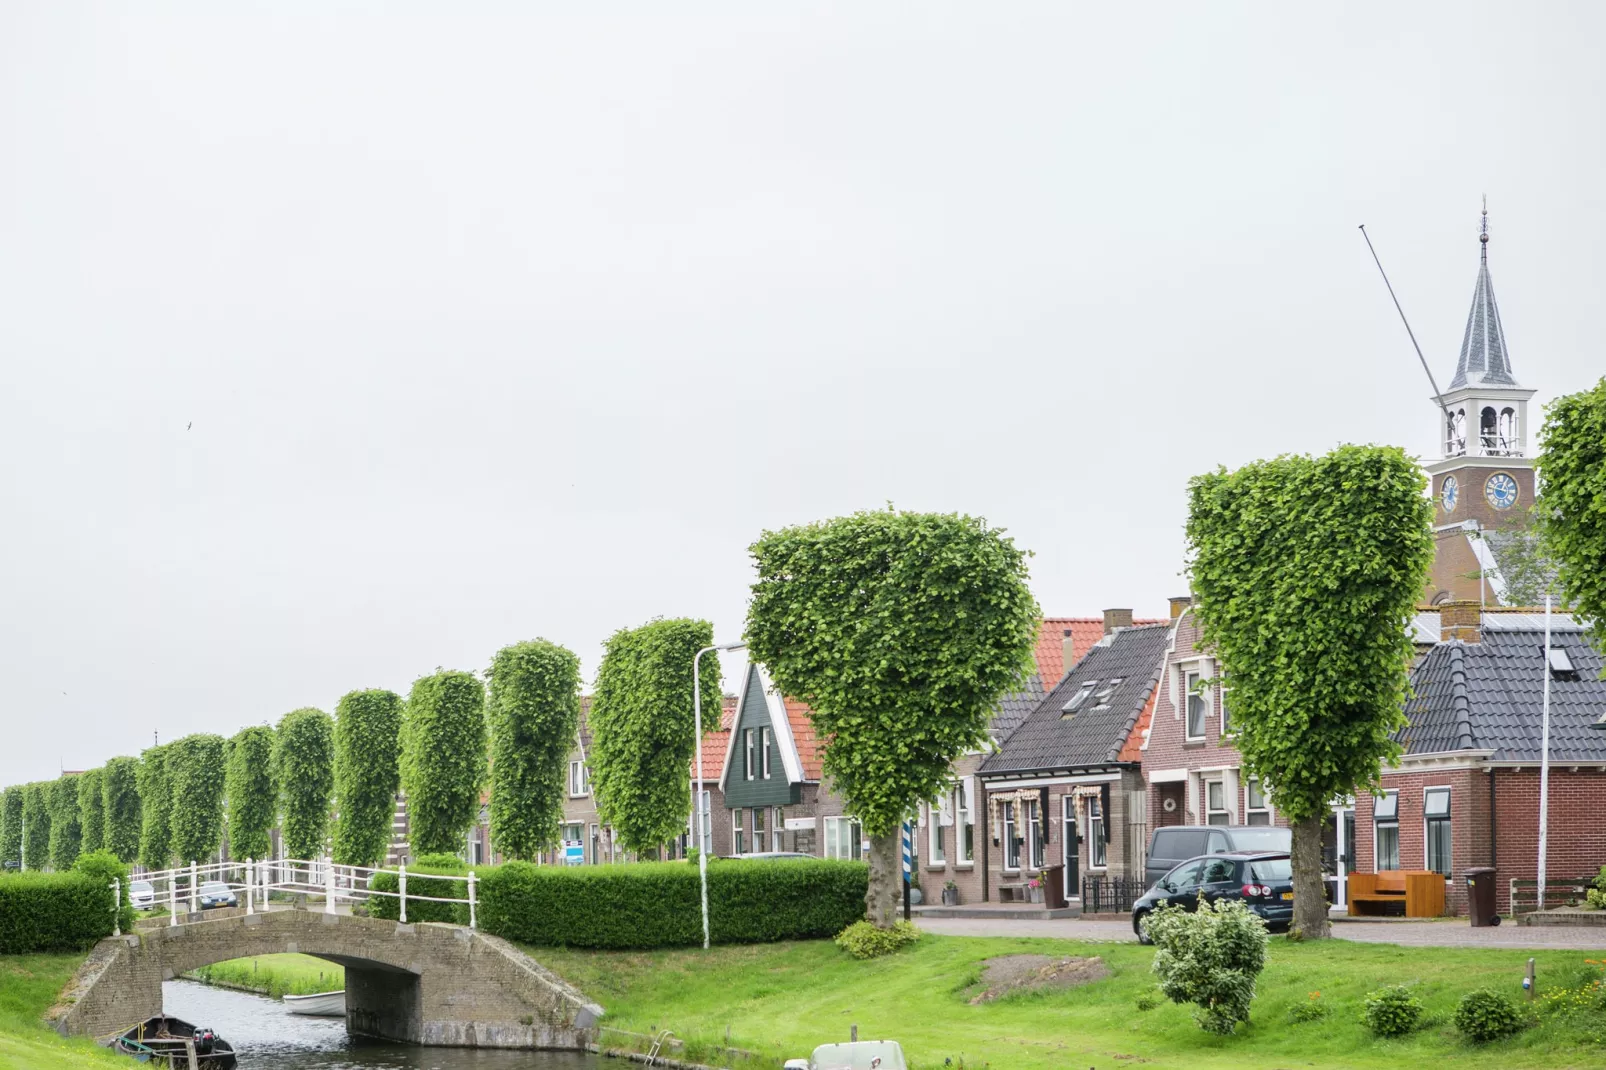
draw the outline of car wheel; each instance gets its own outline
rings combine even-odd
[[[1153,941],[1147,930],[1147,923],[1150,911],[1142,910],[1134,914],[1133,926],[1138,942],[1143,945],[1152,945]]]

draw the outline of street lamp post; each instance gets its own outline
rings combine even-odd
[[[694,657],[693,671],[694,683],[694,717],[696,748],[695,766],[696,770],[693,804],[694,838],[697,843],[703,935],[703,946],[706,951],[710,945],[710,935],[707,882],[707,855],[710,836],[705,834],[705,823],[709,820],[704,811],[702,732],[700,706],[700,660],[703,655],[710,652],[725,652],[745,649],[745,643],[711,645],[699,650]]]

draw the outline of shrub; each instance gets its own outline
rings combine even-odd
[[[129,868],[110,851],[98,850],[80,855],[73,867],[73,871],[89,877],[99,882],[108,892],[106,907],[110,912],[110,886],[115,879],[120,888],[120,901],[118,913],[118,923],[123,932],[132,931],[136,914],[131,904]]]
[[[171,848],[180,865],[205,860],[218,849],[222,841],[225,770],[225,740],[219,735],[198,733],[183,737],[166,746],[167,777],[172,799],[170,816]]]
[[[312,859],[322,855],[327,841],[333,789],[334,724],[328,714],[314,708],[301,708],[284,715],[276,730],[273,749],[274,773],[279,786],[284,850],[289,858]]]
[[[1146,991],[1134,999],[1134,1008],[1140,1012],[1148,1012],[1158,1007],[1163,1000],[1157,991]]]
[[[53,869],[63,872],[69,870],[81,851],[81,826],[77,784],[79,774],[65,774],[48,784],[46,791],[47,803],[50,813],[49,858]]]
[[[335,726],[335,788],[337,817],[332,838],[333,859],[341,864],[370,865],[383,860],[391,838],[396,794],[399,784],[400,736],[403,700],[391,691],[375,689],[348,692],[337,704]]]
[[[1401,1037],[1416,1029],[1423,1015],[1423,1005],[1406,986],[1397,985],[1383,988],[1370,993],[1365,997],[1362,1021],[1374,1035],[1381,1037]]]
[[[139,863],[150,871],[168,869],[172,859],[172,837],[171,820],[173,796],[168,767],[168,747],[156,746],[142,751],[137,771],[136,780],[141,810],[141,827],[138,854]]]
[[[20,863],[21,853],[23,814],[23,788],[19,784],[5,788],[0,798],[0,863]]]
[[[277,789],[273,774],[274,731],[265,724],[245,727],[228,741],[225,777],[229,853],[235,859],[263,859],[271,853],[271,831],[277,819]]]
[[[491,834],[498,851],[510,858],[528,860],[557,843],[565,798],[569,750],[574,744],[579,712],[580,669],[578,656],[561,646],[539,639],[500,649],[492,663],[487,714],[491,743]]]
[[[20,848],[24,864],[31,870],[38,871],[49,865],[49,843],[51,831],[51,817],[48,791],[50,782],[33,782],[23,786],[24,810],[22,839]]]
[[[80,853],[98,852],[105,848],[105,819],[103,785],[103,770],[98,768],[86,771],[78,777],[77,790],[81,836]]]
[[[466,883],[467,867],[457,856],[445,853],[422,855],[407,867],[407,922],[440,922],[466,925],[469,921],[467,904],[432,902],[425,899],[414,900],[414,896],[466,899]],[[370,917],[400,920],[400,901],[396,896],[374,896],[367,901]],[[371,886],[374,890],[394,893],[399,890],[399,877],[396,873],[380,872],[373,875]],[[425,874],[456,875],[456,879],[429,879]]]
[[[1455,1012],[1454,1021],[1457,1029],[1475,1043],[1486,1043],[1517,1032],[1522,1027],[1522,1017],[1513,1001],[1507,996],[1492,989],[1482,988],[1471,992],[1462,997]]]
[[[849,926],[836,936],[835,943],[854,957],[862,960],[893,954],[918,940],[921,933],[911,924],[899,919],[890,929],[879,928],[868,921],[861,920]]]
[[[1196,1003],[1195,1019],[1202,1029],[1221,1035],[1231,1034],[1239,1021],[1247,1021],[1255,991],[1255,980],[1265,963],[1267,937],[1264,923],[1240,901],[1206,901],[1193,913],[1162,907],[1149,916],[1148,931],[1158,949],[1152,966],[1164,995],[1176,1003]]]
[[[108,760],[103,769],[102,785],[105,828],[104,846],[122,861],[131,863],[139,857],[141,826],[141,801],[138,788],[139,759],[121,756]]]
[[[401,778],[407,797],[411,845],[421,853],[449,851],[462,844],[480,808],[480,790],[486,775],[486,726],[483,683],[468,672],[442,671],[415,681],[406,704],[402,727]]]
[[[1322,1020],[1329,1016],[1331,1009],[1329,1005],[1321,1002],[1319,990],[1309,993],[1306,1002],[1296,1005],[1290,1009],[1289,1016],[1290,1022],[1298,1024]]]
[[[638,949],[702,945],[698,868],[675,862],[601,866],[558,867],[512,862],[481,873],[479,924],[485,931],[528,944],[614,949]],[[869,869],[860,862],[821,859],[774,861],[724,860],[708,868],[710,942],[724,944],[832,937],[863,916]]]
[[[114,931],[110,883],[82,872],[47,873],[31,872],[0,876],[0,954],[22,954],[39,952],[85,950]]]

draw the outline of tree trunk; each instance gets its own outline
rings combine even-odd
[[[878,928],[892,928],[899,915],[902,874],[901,841],[901,829],[896,826],[890,834],[869,837],[869,881],[866,899],[866,916]]]
[[[1291,934],[1294,939],[1305,940],[1324,939],[1330,935],[1330,923],[1322,871],[1321,844],[1322,828],[1325,815],[1315,815],[1292,824],[1291,860],[1294,892],[1294,907]]]

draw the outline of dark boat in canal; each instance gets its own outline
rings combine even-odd
[[[187,1044],[193,1041],[197,1070],[235,1070],[238,1061],[231,1046],[209,1029],[196,1027],[180,1019],[160,1014],[138,1025],[118,1037],[114,1044],[116,1050],[164,1070],[187,1070],[190,1066]]]

